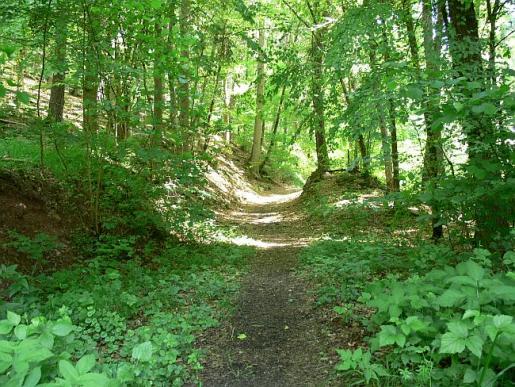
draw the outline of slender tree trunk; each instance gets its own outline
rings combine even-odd
[[[388,94],[387,101],[388,118],[390,122],[390,141],[391,149],[392,171],[392,184],[391,189],[395,192],[400,192],[400,174],[399,157],[397,135],[396,112],[395,103],[392,96]],[[384,62],[388,62],[390,59],[390,48],[386,28],[386,24],[383,20],[383,28],[382,32],[383,42],[383,58]]]
[[[54,65],[56,70],[52,77],[52,84],[50,93],[48,117],[51,122],[59,122],[63,120],[63,116],[65,99],[65,80],[66,66],[67,28],[65,19],[61,17],[56,20],[55,49]]]
[[[259,175],[259,168],[261,156],[261,146],[263,137],[264,109],[265,67],[264,59],[261,52],[258,59],[257,70],[256,104],[256,114],[254,128],[253,143],[250,160],[250,166],[251,170],[255,175]],[[262,21],[259,25],[258,40],[259,46],[263,51],[265,44],[265,37],[264,24]]]
[[[233,87],[233,83],[232,74],[228,73],[226,78],[224,81],[224,106],[223,119],[225,128],[224,135],[225,142],[230,145],[231,139],[231,131],[230,127],[231,123],[231,111],[233,107],[234,103],[234,98],[232,94]]]
[[[496,83],[496,23],[499,11],[501,6],[500,4],[500,0],[494,0],[493,8],[492,5],[491,0],[486,0],[487,10],[487,18],[489,25],[489,35],[488,42],[489,54],[489,58],[488,64],[491,84],[493,87]]]
[[[363,136],[360,132],[358,135],[357,141],[363,167],[363,173],[367,176],[370,172],[370,161],[368,156],[367,147]],[[343,95],[348,108],[351,106],[351,100],[349,95],[349,91],[346,86],[344,80],[340,76],[340,83],[342,87]],[[349,88],[351,92],[353,88],[351,81],[349,79]],[[359,129],[362,130],[361,126]]]
[[[433,189],[435,188],[436,180],[443,172],[443,155],[441,133],[440,128],[433,128],[434,115],[439,108],[440,100],[439,92],[434,90],[427,86],[424,92],[427,107],[424,113],[426,134],[426,145],[424,155],[424,165],[423,180],[429,182]],[[423,36],[423,42],[425,57],[426,77],[428,80],[435,79],[440,67],[440,55],[439,48],[441,44],[433,39],[434,30],[433,25],[433,9],[431,0],[423,0],[422,14]],[[437,205],[433,203],[432,210],[433,214],[432,218],[433,226],[432,237],[436,240],[440,239],[443,235],[443,229],[440,223],[440,213]]]
[[[188,47],[184,47],[181,52],[181,56],[183,59],[183,63],[180,68],[178,93],[179,115],[178,120],[182,133],[183,141],[188,139],[190,130],[190,92],[189,88],[190,76],[190,71],[188,67],[189,57],[189,51]],[[188,34],[190,19],[190,15],[191,7],[190,0],[181,0],[180,13],[180,32],[183,39]],[[192,144],[182,144],[188,146]]]
[[[171,129],[176,129],[178,121],[177,101],[176,88],[175,81],[176,83],[176,72],[174,63],[166,63],[169,68],[167,75],[168,85],[169,99],[170,99],[168,108],[169,112],[169,121]],[[170,21],[168,25],[168,50],[173,51],[175,47],[174,42],[173,30],[177,22],[176,13],[176,0],[171,0],[169,10],[169,15]]]
[[[281,115],[284,102],[286,89],[286,85],[283,85],[280,96],[280,98],[275,117],[272,130],[272,135],[268,149],[264,158],[259,168],[260,173],[262,173],[266,164],[269,161],[271,153],[275,145],[277,133],[278,131],[280,120]]]
[[[322,42],[322,33],[319,31],[312,32],[311,45],[312,75],[311,84],[311,88],[314,118],[314,127],[317,162],[317,174],[321,175],[329,169],[329,159],[325,134],[325,110],[324,91],[322,86],[324,69],[323,64],[324,56]]]
[[[161,49],[162,29],[158,21],[155,25],[155,40],[156,44],[154,48],[154,67],[153,71],[154,89],[154,95],[153,102],[154,106],[153,117],[154,128],[153,143],[156,147],[161,141],[164,127],[163,122],[164,98],[164,85],[162,60],[163,54]]]
[[[387,191],[390,192],[394,190],[392,160],[391,156],[390,135],[387,128],[385,111],[383,104],[378,104],[377,109],[377,114],[379,123],[379,127],[381,135],[381,146],[383,158],[385,176]],[[377,63],[375,53],[375,46],[373,43],[369,52],[370,62],[372,69],[376,69]],[[375,89],[379,93],[379,86],[376,80]]]
[[[84,55],[83,72],[84,70],[83,79],[83,128],[86,133],[96,133],[98,130],[98,110],[97,97],[99,82],[98,70],[96,64],[95,53],[93,48],[94,40],[91,30],[86,33],[87,37],[86,47],[82,47],[85,51]]]

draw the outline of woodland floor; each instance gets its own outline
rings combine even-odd
[[[315,228],[306,225],[296,199],[300,193],[278,189],[255,198],[243,205],[238,210],[221,213],[222,222],[236,227],[243,237],[235,238],[234,243],[253,245],[258,249],[249,271],[243,282],[233,317],[219,329],[208,332],[201,340],[201,346],[208,349],[207,363],[201,379],[205,386],[307,386],[332,385],[330,374],[334,366],[328,359],[328,335],[320,321],[323,317],[315,308],[315,303],[309,285],[295,274],[300,250],[321,235]]]

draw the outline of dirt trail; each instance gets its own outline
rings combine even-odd
[[[210,332],[203,344],[209,351],[206,368],[202,376],[203,386],[326,386],[331,384],[328,379],[332,366],[323,352],[327,346],[326,337],[320,329],[323,325],[319,323],[307,285],[295,275],[294,270],[298,262],[298,254],[301,248],[317,237],[316,231],[307,227],[295,210],[293,202],[299,193],[284,192],[257,197],[238,211],[227,214],[226,221],[237,226],[245,237],[236,239],[236,243],[250,244],[258,248],[249,273],[243,282],[235,315],[218,330]]]

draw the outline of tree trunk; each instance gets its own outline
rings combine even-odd
[[[52,77],[52,83],[49,102],[48,119],[52,122],[60,122],[63,120],[63,116],[65,99],[65,75],[67,68],[66,60],[67,34],[67,28],[65,19],[61,17],[56,19],[55,52],[54,65],[56,70]]]
[[[163,124],[164,96],[164,85],[162,60],[163,54],[162,50],[160,49],[162,36],[161,35],[162,29],[158,22],[155,23],[155,34],[154,61],[153,77],[154,83],[154,96],[153,103],[154,107],[153,116],[154,131],[153,140],[153,145],[156,146],[160,144],[162,138],[164,125]]]
[[[322,35],[319,30],[312,32],[311,45],[312,74],[311,87],[314,118],[314,127],[316,147],[317,163],[317,173],[321,175],[329,169],[329,159],[325,134],[325,112],[324,91],[322,86],[324,69],[323,64],[324,56],[322,42]]]
[[[98,115],[97,96],[99,84],[98,73],[94,59],[91,57],[94,55],[88,48],[87,53],[89,54],[85,65],[83,81],[83,129],[89,133],[96,133],[98,130]]]
[[[441,133],[440,128],[433,128],[434,114],[439,110],[439,91],[433,91],[430,87],[426,87],[424,93],[427,107],[424,113],[426,136],[426,145],[424,155],[424,165],[423,180],[429,183],[433,189],[435,188],[436,180],[443,172],[443,157]],[[439,69],[440,53],[437,49],[441,43],[433,41],[433,9],[431,0],[423,0],[422,16],[423,34],[423,43],[425,56],[426,78],[429,80],[434,79]],[[433,214],[432,218],[433,228],[432,234],[433,239],[437,240],[441,238],[443,234],[443,229],[440,220],[439,210],[437,205],[433,203],[432,210]]]
[[[363,135],[359,133],[357,142],[362,162],[363,168],[363,173],[367,176],[370,172],[370,161],[368,157],[367,147]],[[348,108],[349,108],[351,104],[351,100],[349,95],[349,91],[346,86],[344,80],[340,76],[340,83],[342,87],[344,98]],[[353,89],[353,85],[349,79],[349,88],[351,92]],[[359,129],[362,130],[361,126]]]
[[[225,128],[224,135],[225,142],[230,145],[231,139],[231,128],[230,130],[231,122],[231,111],[234,106],[235,101],[232,94],[233,88],[233,83],[232,74],[228,73],[226,78],[224,81],[224,106],[223,119]]]
[[[378,113],[379,128],[381,135],[381,146],[383,157],[384,168],[386,184],[388,193],[394,190],[392,161],[391,154],[390,137],[387,126],[386,121],[384,107],[379,103],[377,107]],[[375,53],[375,46],[373,43],[369,52],[370,62],[372,69],[376,69],[377,65]],[[375,89],[379,92],[379,88],[376,81]]]
[[[486,0],[487,10],[487,18],[489,25],[489,36],[488,40],[489,56],[489,72],[491,84],[493,87],[496,83],[496,62],[495,64],[496,56],[496,23],[499,11],[501,7],[500,0],[495,0],[492,8],[491,0]]]
[[[168,62],[169,69],[167,73],[168,87],[169,99],[170,99],[168,107],[169,113],[169,124],[172,129],[176,129],[178,121],[177,101],[176,88],[175,81],[176,83],[176,75],[175,64]],[[169,12],[169,16],[170,20],[168,24],[168,50],[173,51],[175,47],[174,41],[173,30],[177,22],[176,13],[176,0],[172,0],[170,3]]]
[[[251,170],[255,175],[259,175],[259,168],[261,156],[261,146],[263,137],[264,109],[265,67],[263,53],[260,52],[258,57],[257,72],[256,103],[256,113],[254,127],[253,143],[250,160],[250,166]],[[262,21],[259,25],[258,40],[259,46],[263,51],[265,44],[265,39],[264,24]]]
[[[486,90],[486,84],[487,76],[484,70],[481,54],[478,25],[473,2],[461,0],[449,0],[449,12],[453,31],[452,36],[454,43],[451,47],[451,56],[458,76],[462,77],[468,82],[475,82],[479,84],[482,90]],[[492,120],[484,112],[478,114],[468,113],[461,122],[466,137],[469,160],[469,164],[478,169],[484,170],[484,164],[490,162],[493,157],[490,145],[495,146],[497,140],[494,131]],[[502,209],[502,205],[497,199],[486,193],[477,205],[475,218],[476,222],[475,240],[477,244],[488,247],[498,235],[506,235],[510,232],[509,224],[506,218],[507,214]],[[478,91],[467,87],[467,83],[462,83],[459,89],[465,100],[471,99]],[[501,179],[501,170],[497,172],[487,171],[488,179]]]
[[[392,184],[391,189],[395,192],[400,192],[400,176],[399,157],[397,137],[396,112],[395,103],[392,96],[388,94],[387,99],[388,116],[390,123],[390,141],[391,149],[392,171]],[[388,62],[390,59],[390,48],[386,28],[386,24],[383,20],[383,28],[382,32],[383,40],[383,58],[384,62]]]
[[[189,58],[189,47],[184,47],[181,52],[181,56],[183,59],[182,65],[180,66],[178,94],[179,114],[178,120],[182,133],[183,141],[188,139],[190,130],[190,96],[189,85],[190,79]],[[191,7],[190,0],[182,0],[180,8],[180,32],[182,37],[185,38],[188,33],[190,18],[190,9]],[[182,144],[183,146],[190,144]]]
[[[263,160],[259,168],[260,173],[262,173],[264,168],[266,164],[270,158],[271,153],[275,145],[277,133],[278,132],[279,124],[285,97],[286,85],[283,85],[280,96],[280,98],[275,117],[273,124],[272,135],[269,147]]]

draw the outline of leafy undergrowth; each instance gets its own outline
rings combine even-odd
[[[444,243],[432,244],[423,230],[414,232],[416,220],[405,208],[394,211],[377,201],[375,193],[364,187],[342,195],[323,195],[324,185],[319,183],[317,197],[309,197],[307,210],[312,222],[322,223],[322,219],[331,219],[326,230],[329,237],[305,249],[301,255],[301,273],[315,283],[317,300],[321,307],[329,309],[345,334],[359,326],[362,333],[362,343],[347,343],[336,338],[335,345],[339,358],[336,369],[345,384],[385,386],[389,385],[446,386],[454,384],[477,386],[500,386],[511,385],[515,363],[515,324],[512,317],[515,313],[515,294],[514,253],[492,254],[482,249],[457,251]]]
[[[8,317],[0,323],[0,384],[15,386],[51,382],[55,385],[69,385],[92,386],[129,384],[146,385],[181,385],[195,380],[201,365],[202,351],[195,346],[196,337],[203,331],[217,325],[219,320],[229,311],[247,258],[253,251],[248,248],[214,244],[169,247],[153,258],[112,259],[101,256],[53,274],[28,277],[17,273],[13,267],[1,266],[0,279],[9,286],[0,290],[2,299],[0,314]]]

